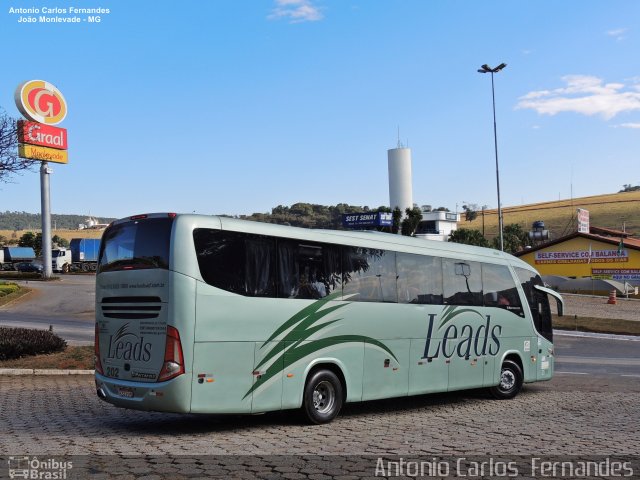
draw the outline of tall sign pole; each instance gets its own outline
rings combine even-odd
[[[40,170],[41,194],[41,216],[42,238],[43,276],[46,280],[52,276],[52,247],[51,224],[50,191],[50,182],[49,177],[52,172],[48,165],[48,162],[43,161]]]
[[[16,88],[15,97],[16,106],[19,110],[29,121],[18,121],[19,156],[23,158],[42,161],[40,170],[41,192],[41,216],[42,238],[43,278],[47,279],[52,276],[52,247],[50,193],[50,177],[52,170],[47,162],[68,163],[67,150],[67,133],[66,129],[51,126],[58,124],[66,117],[67,109],[65,100],[60,91],[50,83],[40,80],[32,80],[23,83]]]

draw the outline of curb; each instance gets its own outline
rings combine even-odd
[[[31,369],[9,368],[0,368],[0,376],[10,376],[33,375],[43,376],[46,375],[92,375],[96,372],[93,370],[71,370],[41,369]]]
[[[619,334],[603,333],[589,332],[570,330],[559,330],[553,329],[553,335],[570,337],[587,338],[599,338],[615,340],[633,341],[638,342],[640,341],[640,336],[627,335]]]

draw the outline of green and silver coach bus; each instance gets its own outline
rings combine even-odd
[[[499,400],[514,397],[524,383],[551,379],[554,365],[549,295],[555,299],[562,314],[562,298],[545,287],[535,269],[511,255],[489,249],[374,232],[355,232],[303,229],[220,217],[163,213],[134,216],[113,222],[103,233],[96,282],[95,381],[99,397],[119,407],[170,412],[213,413],[255,413],[300,407],[312,423],[330,422],[347,402],[485,387]]]

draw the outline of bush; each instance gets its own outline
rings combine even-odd
[[[11,283],[0,283],[0,297],[16,292],[21,288],[16,284],[12,283]]]
[[[33,329],[0,327],[0,360],[6,360],[20,358],[26,356],[59,352],[65,350],[67,342],[50,331]]]

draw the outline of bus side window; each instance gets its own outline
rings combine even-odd
[[[314,299],[322,298],[341,287],[340,251],[338,246],[319,244],[313,242],[279,239],[278,244],[278,297],[283,298]]]
[[[348,300],[368,302],[397,302],[396,273],[396,253],[391,251],[354,247],[343,247],[342,263],[343,267],[343,296],[349,296]]]
[[[196,229],[193,234],[196,253],[201,274],[205,282],[215,287],[241,295],[250,296],[275,297],[275,241],[269,237],[242,233],[209,229]]]
[[[477,262],[469,261],[462,261],[448,258],[444,258],[442,262],[443,264],[443,285],[444,303],[448,305],[458,305],[483,306],[482,291],[481,265]]]
[[[524,318],[524,313],[515,282],[508,267],[504,265],[482,264],[482,277],[484,300],[484,305],[488,307],[495,307],[505,309]]]
[[[398,303],[426,304],[442,304],[442,262],[440,258],[436,257],[402,253],[396,253],[397,262],[398,288]]]

